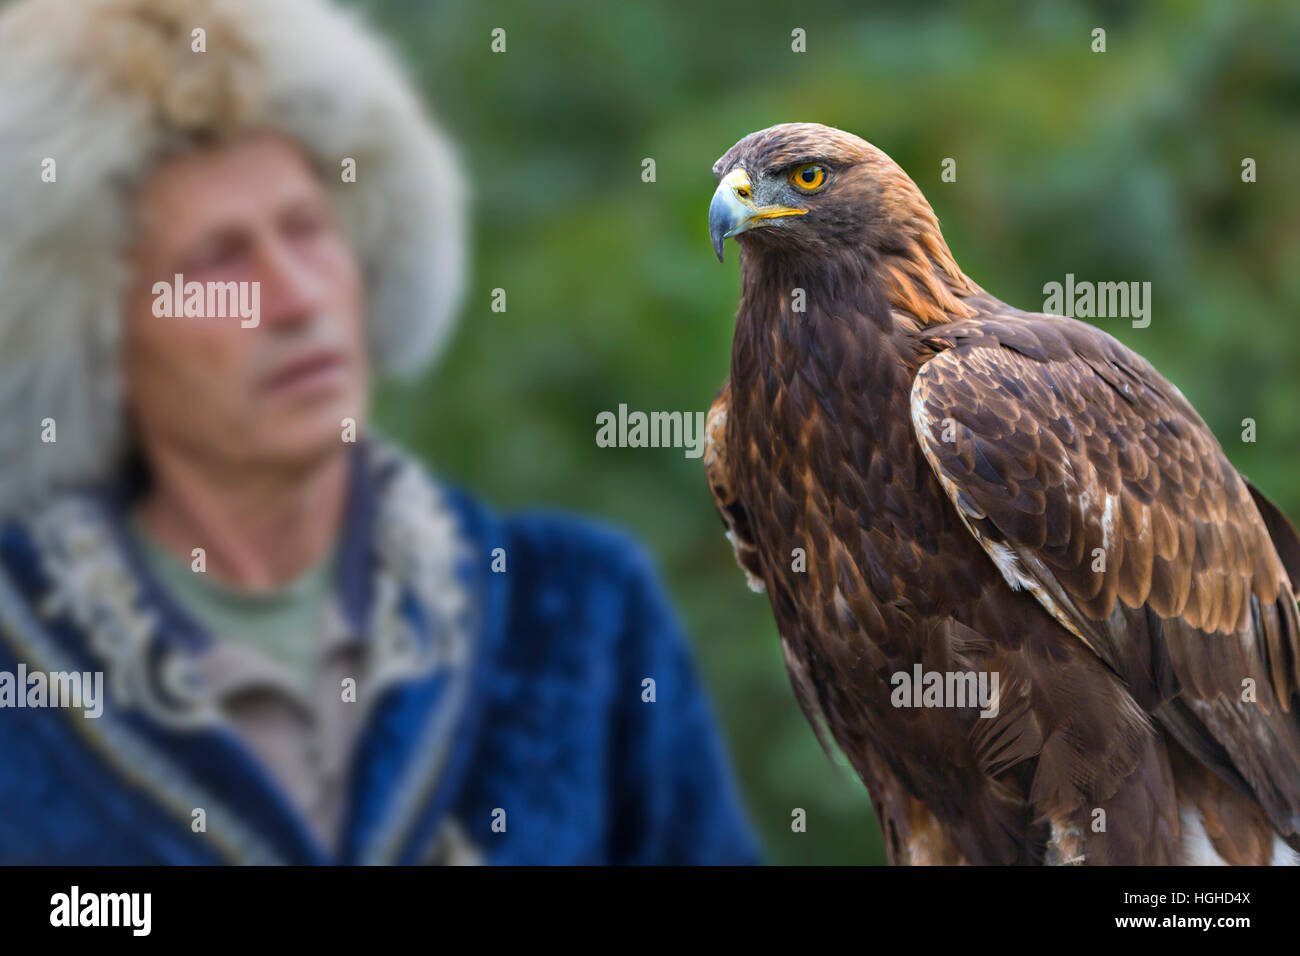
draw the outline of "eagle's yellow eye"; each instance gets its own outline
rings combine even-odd
[[[818,188],[824,183],[826,176],[825,168],[817,164],[808,163],[798,166],[791,172],[789,178],[790,182],[802,189],[810,191]]]

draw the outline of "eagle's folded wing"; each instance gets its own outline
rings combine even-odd
[[[706,416],[705,441],[703,463],[710,490],[733,548],[737,562],[745,573],[751,590],[760,592],[765,590],[759,556],[754,544],[749,520],[736,495],[730,471],[726,435],[730,383],[723,386]]]
[[[730,387],[729,382],[722,387],[706,417],[706,436],[703,460],[706,477],[736,559],[754,592],[765,592],[766,588],[760,554],[753,537],[750,519],[736,493],[731,472],[727,435]],[[809,721],[824,751],[833,758],[832,746],[827,730],[827,721],[815,686],[803,663],[794,655],[783,636],[782,645],[787,672],[798,703]]]
[[[1045,317],[957,321],[925,340],[938,353],[922,366],[912,389],[912,421],[923,451],[960,515],[1012,587],[1025,587],[1067,629],[1087,643],[1126,683],[1136,701],[1159,719],[1189,751],[1235,783],[1249,785],[1279,828],[1294,836],[1300,826],[1300,719],[1292,708],[1300,681],[1300,629],[1293,587],[1282,558],[1297,547],[1295,533],[1272,505],[1259,505],[1195,410],[1150,364],[1103,332],[1081,322]]]

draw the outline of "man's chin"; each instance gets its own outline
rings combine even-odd
[[[364,406],[360,403],[335,401],[309,409],[284,410],[281,414],[269,416],[258,423],[259,436],[255,444],[267,451],[269,457],[282,461],[287,465],[298,464],[306,465],[346,450],[360,440],[366,419]]]

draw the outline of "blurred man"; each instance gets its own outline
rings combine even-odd
[[[9,516],[0,533],[0,863],[749,863],[757,854],[684,639],[645,558],[626,538],[570,519],[541,515],[499,518],[368,431],[370,373],[412,370],[440,348],[459,297],[464,250],[461,173],[379,44],[350,18],[316,0],[25,0],[0,16],[0,395],[0,509]]]

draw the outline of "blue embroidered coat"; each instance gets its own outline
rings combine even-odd
[[[124,530],[124,496],[116,491],[69,495],[42,514],[9,520],[0,529],[0,670],[103,671],[106,701],[98,719],[72,709],[0,708],[0,864],[416,863],[470,858],[498,864],[748,864],[759,860],[706,698],[683,637],[648,560],[627,537],[576,519],[542,513],[499,518],[466,494],[433,482],[407,458],[367,442],[355,454],[338,583],[339,606],[376,646],[383,673],[350,763],[341,842],[328,852],[245,742],[185,682],[184,660],[210,640],[153,582]],[[207,825],[195,833],[193,809],[202,807]],[[462,855],[446,848],[452,823]]]

